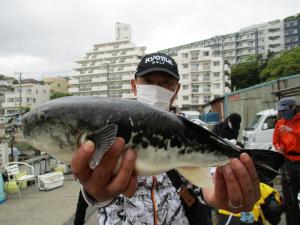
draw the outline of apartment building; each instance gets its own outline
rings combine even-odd
[[[288,17],[284,19],[284,27],[285,45],[285,49],[289,49],[288,50],[296,47],[300,45],[300,14],[296,14],[298,15]]]
[[[216,36],[208,39],[195,42],[166,49],[159,51],[168,54],[172,56],[176,56],[180,50],[191,49],[206,47],[210,47],[213,52],[213,56],[221,56],[227,61],[232,64],[239,63],[248,56],[252,54],[261,54],[265,57],[269,51],[277,53],[284,49],[284,31],[283,22],[279,20],[276,20],[268,22],[243,28],[236,32],[224,35]]]
[[[2,107],[2,103],[5,102],[5,93],[10,92],[14,89],[13,88],[12,86],[14,81],[14,78],[5,76],[4,75],[0,75],[0,116],[3,116],[5,114],[5,110]]]
[[[64,93],[68,93],[68,82],[65,78],[61,77],[46,77],[41,80],[43,81],[45,85],[49,85],[50,87],[50,92],[53,93],[57,92]]]
[[[85,57],[81,60],[77,61],[78,67],[74,69],[76,72],[69,81],[69,94],[76,95],[97,95],[105,97],[109,96],[109,97],[132,98],[134,97],[131,90],[130,80],[134,78],[134,74],[137,66],[140,60],[145,53],[145,47],[139,47],[131,42],[131,29],[129,24],[117,23],[116,28],[116,34],[115,41],[94,45],[92,51],[86,53]]]
[[[29,83],[23,84],[22,82],[21,86],[18,84],[13,85],[13,90],[10,92],[5,93],[5,97],[4,95],[5,100],[2,104],[2,108],[4,109],[4,114],[10,114],[18,112],[21,108],[22,107],[29,107],[32,109],[41,104],[47,101],[49,101],[50,97],[50,89],[48,85],[44,85],[33,83]]]
[[[196,48],[194,49],[180,50],[174,58],[178,65],[179,73],[181,77],[180,84],[181,82],[181,89],[178,94],[176,101],[177,106],[182,110],[198,110],[200,106],[201,106],[215,98],[223,95],[230,92],[229,85],[230,87],[230,82],[227,71],[229,70],[228,65],[224,63],[222,57],[213,56],[213,50],[210,48]],[[228,87],[225,87],[227,83]]]

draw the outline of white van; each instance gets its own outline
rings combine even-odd
[[[181,111],[179,114],[190,120],[196,124],[206,128],[207,130],[207,124],[203,121],[200,119],[200,113],[197,111]]]
[[[277,110],[273,109],[267,109],[256,114],[249,126],[242,131],[243,143],[247,149],[271,149],[273,148],[272,141],[274,129],[277,118]]]

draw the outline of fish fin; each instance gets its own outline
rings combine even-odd
[[[195,133],[199,134],[196,141],[197,143],[201,143],[201,145],[207,145],[212,147],[219,150],[217,151],[221,153],[226,151],[225,155],[229,157],[237,157],[239,156],[241,152],[239,148],[235,145],[229,141],[222,138],[213,133],[207,129],[201,126],[196,124],[193,122],[182,116],[178,116],[178,117],[184,124],[186,126],[190,128],[195,131]]]
[[[282,154],[275,151],[270,150],[254,149],[243,149],[242,152],[247,152],[245,153],[249,154],[253,161],[259,178],[261,182],[268,183],[272,181],[278,174],[279,176],[279,170],[281,167],[284,161],[284,157]]]
[[[95,146],[95,151],[91,160],[89,164],[90,168],[94,169],[100,162],[103,156],[114,142],[116,138],[118,129],[118,126],[115,124],[109,124],[104,127],[98,131],[92,134],[87,136],[87,140],[88,139],[94,142]]]
[[[208,187],[213,185],[213,179],[210,172],[210,168],[208,167],[180,167],[182,168],[177,168],[177,171],[190,182],[194,185],[200,188],[201,187]]]

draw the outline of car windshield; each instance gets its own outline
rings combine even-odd
[[[190,119],[199,119],[199,115],[188,115],[186,116]]]
[[[262,115],[256,115],[250,124],[250,126],[244,129],[247,130],[255,130],[259,124],[261,120],[263,117]]]

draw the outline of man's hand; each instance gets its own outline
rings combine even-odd
[[[107,152],[106,152],[98,166],[93,171],[89,166],[89,162],[94,152],[94,142],[88,141],[81,146],[75,154],[72,160],[71,165],[74,176],[78,178],[79,182],[83,185],[84,190],[88,192],[93,197],[100,202],[106,201],[114,198],[121,194],[123,194],[128,197],[132,197],[136,191],[137,185],[137,177],[134,171],[136,156],[135,151],[131,149],[125,150],[125,142],[123,138],[117,138],[114,143]],[[123,155],[120,167],[116,175],[113,174],[114,169],[119,159]]]
[[[252,161],[249,156],[245,153],[240,155],[240,159],[232,159],[227,165],[217,168],[215,175],[215,185],[213,189],[209,188],[203,188],[203,195],[205,200],[207,204],[219,209],[223,209],[235,213],[246,211],[251,211],[255,203],[259,200],[260,196],[260,182],[258,177],[254,166]]]
[[[288,126],[284,125],[280,125],[279,128],[279,133],[283,133],[287,132],[288,133],[292,132],[292,128],[291,128]]]

